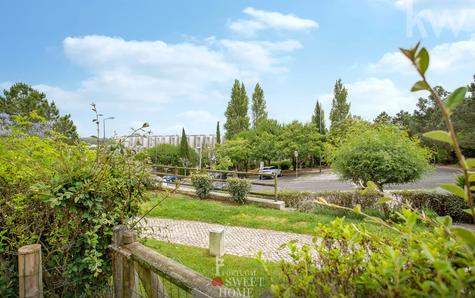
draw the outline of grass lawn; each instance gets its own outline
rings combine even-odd
[[[271,284],[271,279],[277,282],[281,277],[278,263],[266,262],[267,267],[271,273],[272,277],[268,276],[263,266],[257,259],[227,255],[225,255],[223,265],[220,269],[219,275],[224,281],[226,287],[238,289],[242,292],[248,292],[250,297],[259,297],[261,293],[269,289]],[[148,239],[142,239],[143,244],[172,259],[196,271],[209,278],[213,278],[217,276],[216,271],[216,261],[215,257],[209,256],[208,251],[205,249]]]
[[[176,219],[200,221],[204,222],[255,228],[267,229],[305,234],[311,234],[318,223],[327,224],[335,219],[335,214],[292,212],[287,211],[263,208],[252,204],[246,205],[235,205],[209,200],[201,200],[189,197],[184,195],[176,194],[165,200],[157,207],[148,214],[148,216]],[[162,194],[158,192],[149,192],[150,199],[141,206],[142,213],[153,207],[161,199]],[[350,217],[352,218],[346,218],[346,222],[364,225],[370,230],[375,231],[381,231],[382,227],[363,222],[360,218]]]

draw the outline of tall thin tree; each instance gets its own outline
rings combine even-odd
[[[227,140],[231,139],[238,133],[249,129],[250,124],[250,120],[248,114],[248,110],[249,100],[243,83],[242,85],[237,79],[234,82],[231,93],[231,98],[225,111],[226,121],[224,125],[226,132],[225,136]]]
[[[216,132],[216,142],[217,144],[221,144],[221,138],[220,127],[220,123],[221,122],[217,121]]]
[[[182,134],[180,142],[180,157],[187,161],[189,161],[190,155],[188,142],[184,127],[183,129],[182,127]]]
[[[349,116],[350,104],[347,100],[348,92],[344,85],[342,83],[341,79],[338,79],[335,84],[334,89],[334,97],[332,101],[332,108],[330,113],[330,117],[331,125],[330,129],[334,129],[337,126]]]
[[[255,86],[254,91],[252,95],[252,104],[251,108],[252,112],[252,120],[253,128],[256,128],[258,123],[262,120],[267,119],[266,103],[265,101],[264,92],[262,88],[260,86],[258,82]]]
[[[317,100],[314,110],[314,114],[312,116],[312,124],[313,122],[319,131],[319,133],[324,134],[326,131],[325,118],[324,111],[322,107],[320,102]]]

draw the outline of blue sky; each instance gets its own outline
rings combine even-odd
[[[420,39],[432,53],[429,79],[450,89],[469,83],[475,71],[475,0],[444,0],[276,1],[18,1],[0,1],[0,35],[2,39],[0,50],[0,88],[5,88],[15,82],[25,82],[43,91],[56,102],[62,112],[71,114],[82,136],[94,134],[89,104],[95,101],[101,113],[117,118],[109,122],[107,133],[124,134],[146,120],[154,133],[179,133],[182,126],[190,133],[214,133],[217,120],[224,122],[224,113],[234,78],[244,81],[250,96],[256,81],[263,87],[270,116],[282,122],[310,119],[316,100],[321,100],[328,116],[332,97],[331,93],[335,80],[341,78],[349,90],[351,112],[370,120],[383,110],[393,114],[402,109],[413,111],[418,95],[407,92],[416,77],[404,59],[397,51],[398,47],[409,47]]]

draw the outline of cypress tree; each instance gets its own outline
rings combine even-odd
[[[323,134],[326,132],[325,121],[324,111],[319,101],[317,100],[314,110],[314,114],[312,116],[312,123],[314,123],[319,131],[319,133]]]
[[[217,144],[221,144],[221,138],[220,127],[220,123],[221,122],[217,121],[216,132],[216,142]]]
[[[182,128],[182,134],[180,142],[180,157],[188,161],[190,156],[189,147],[186,134],[184,128]]]
[[[334,97],[332,101],[332,108],[330,113],[331,129],[333,129],[349,116],[350,104],[347,100],[347,96],[348,94],[347,90],[342,83],[341,79],[338,79],[335,84],[334,89]]]
[[[237,78],[234,82],[231,93],[231,98],[225,111],[226,121],[224,125],[226,132],[225,136],[228,141],[233,137],[240,132],[244,131],[249,129],[250,123],[248,112],[248,108],[249,100],[243,83],[241,85]]]
[[[260,86],[258,82],[255,87],[254,91],[252,95],[252,105],[251,109],[252,109],[253,124],[253,128],[256,128],[257,124],[263,119],[267,119],[266,104],[263,90]]]

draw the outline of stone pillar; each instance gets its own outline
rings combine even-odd
[[[209,238],[209,252],[211,256],[218,256],[220,257],[224,255],[224,229],[222,228],[217,228],[219,229],[214,229],[210,231]]]

